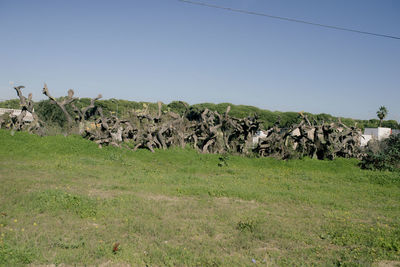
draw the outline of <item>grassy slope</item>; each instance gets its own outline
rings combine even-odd
[[[205,266],[212,265],[235,266],[248,266],[330,265],[342,263],[365,265],[384,260],[400,261],[400,176],[394,173],[363,171],[358,168],[355,160],[316,161],[312,160],[281,161],[265,158],[228,157],[228,166],[218,167],[218,155],[202,155],[190,150],[178,150],[158,151],[154,154],[144,150],[135,152],[113,148],[98,149],[94,143],[77,137],[52,136],[42,138],[24,133],[17,133],[12,137],[8,131],[0,130],[0,213],[0,265],[60,263],[76,264],[128,263],[133,265],[172,266]],[[120,250],[114,255],[112,249],[114,242],[120,242]]]

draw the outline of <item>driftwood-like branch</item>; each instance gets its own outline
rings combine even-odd
[[[70,104],[77,100],[78,99],[73,97],[74,93],[75,92],[71,89],[68,90],[68,96],[62,99],[63,100],[58,100],[52,96],[50,94],[46,83],[45,82],[42,93],[48,97],[53,104],[55,104],[60,107],[60,108],[63,112],[67,120],[69,126],[71,126],[73,122],[73,121],[70,114],[69,113],[66,108],[66,105]]]
[[[79,123],[80,122],[82,122],[89,118],[90,116],[88,113],[88,111],[94,108],[95,108],[95,101],[100,99],[102,96],[100,93],[96,98],[92,98],[90,104],[86,107],[84,107],[80,109],[77,107],[76,106],[74,102],[71,102],[71,105],[74,111],[78,116]]]
[[[23,86],[17,86],[19,87],[14,87],[20,100],[21,112],[18,116],[17,115],[16,121],[14,124],[14,129],[18,130],[22,129],[22,128],[24,124],[24,119],[27,113],[28,107],[28,102],[31,102],[32,96],[30,93],[28,101],[27,101],[26,97],[23,96],[21,89],[26,88]]]
[[[12,119],[12,128],[15,130],[26,130],[30,132],[34,132],[40,134],[42,134],[41,130],[41,126],[42,122],[39,119],[37,115],[34,111],[34,103],[32,99],[32,94],[30,93],[27,98],[23,95],[21,89],[26,88],[23,86],[14,87],[14,88],[20,100],[21,111],[20,113],[16,118]],[[27,115],[28,115],[28,111],[32,117],[32,122],[31,120],[28,124],[25,120]]]

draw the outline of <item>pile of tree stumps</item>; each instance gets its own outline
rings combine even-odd
[[[303,120],[298,124],[286,129],[282,129],[275,126],[265,132],[265,136],[259,138],[255,150],[260,156],[269,156],[282,159],[308,157],[322,159],[333,159],[336,157],[343,157],[348,158],[353,157],[357,158],[361,156],[360,144],[361,138],[361,130],[354,127],[348,127],[339,121],[338,123],[331,123],[313,124],[308,120],[306,116],[303,116]]]
[[[99,95],[91,100],[88,106],[79,108],[75,105],[79,98],[74,97],[74,91],[70,89],[66,97],[54,98],[45,83],[42,93],[49,98],[50,102],[62,110],[67,122],[69,129],[77,129],[82,136],[97,143],[101,147],[105,145],[110,145],[132,149],[145,148],[153,152],[157,149],[166,149],[172,147],[183,147],[190,146],[202,153],[227,153],[244,155],[255,153],[262,157],[274,157],[282,159],[308,157],[323,159],[332,159],[336,157],[359,157],[361,132],[358,128],[348,127],[341,122],[320,124],[312,123],[300,113],[303,118],[301,122],[289,128],[279,128],[275,126],[268,130],[254,143],[253,138],[260,129],[262,122],[255,116],[240,119],[229,116],[230,107],[222,114],[207,109],[201,110],[192,109],[186,106],[186,111],[180,115],[174,112],[162,110],[162,103],[158,101],[158,110],[157,114],[151,114],[147,108],[139,111],[134,109],[127,118],[121,119],[114,115],[105,115],[101,107],[95,102],[103,96]],[[11,119],[8,127],[18,131],[24,130],[38,134],[44,126],[33,110],[32,93],[27,99],[23,96],[21,90],[24,86],[14,87],[19,97],[22,111],[19,116]],[[28,110],[32,113],[34,120],[28,124],[22,120]],[[0,118],[0,125],[3,129],[5,118]]]

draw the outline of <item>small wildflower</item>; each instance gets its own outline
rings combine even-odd
[[[16,219],[14,219],[15,224],[17,222],[19,221]]]
[[[5,236],[4,233],[1,233],[1,236],[4,237]]]
[[[96,225],[95,228],[98,228],[100,226]]]
[[[0,224],[0,227],[3,227],[3,224]]]
[[[256,263],[256,260],[254,259],[251,260],[253,261],[251,262]]]
[[[21,231],[24,232],[24,228],[22,228]]]
[[[37,223],[35,222],[32,224],[35,226],[37,226]]]
[[[114,244],[113,249],[113,250],[114,255],[119,249],[119,243],[118,242]]]

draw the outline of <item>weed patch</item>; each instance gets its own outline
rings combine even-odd
[[[83,248],[85,247],[85,243],[83,237],[80,237],[79,240],[75,241],[71,240],[66,240],[62,238],[60,238],[55,242],[53,243],[53,247],[58,247],[64,249],[74,249]]]
[[[342,252],[336,264],[351,264],[360,264],[368,262],[370,263],[375,259],[394,259],[400,255],[400,229],[399,225],[389,225],[383,222],[378,221],[374,223],[352,222],[343,218],[335,218],[331,224],[326,228],[326,236],[321,236],[321,238],[326,238],[333,244],[338,246],[347,248],[346,252]],[[358,261],[363,258],[362,262]]]
[[[242,232],[248,231],[253,233],[255,231],[257,224],[257,223],[254,219],[246,218],[248,219],[241,220],[238,222],[236,228]]]
[[[0,265],[17,266],[17,265],[28,264],[32,262],[37,257],[36,252],[33,247],[21,246],[17,246],[19,247],[8,245],[6,242],[2,241],[4,242],[0,242]]]
[[[40,192],[33,194],[32,201],[31,205],[40,213],[49,212],[60,212],[67,211],[77,215],[81,218],[85,218],[92,217],[96,216],[97,212],[97,205],[96,200],[83,196],[71,194],[60,190],[48,190]]]

